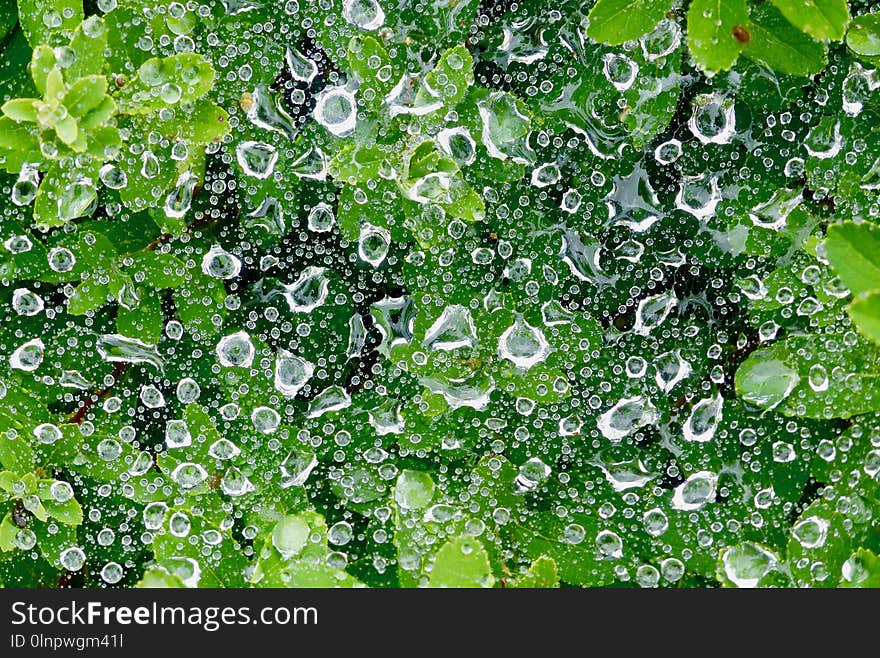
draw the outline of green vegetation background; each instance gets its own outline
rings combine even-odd
[[[150,0],[0,0],[0,584],[17,587],[586,586],[880,586],[877,484],[880,471],[880,115],[880,6],[841,0],[404,1],[336,0],[169,2]]]

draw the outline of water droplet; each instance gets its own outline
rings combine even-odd
[[[346,21],[359,28],[368,31],[376,30],[384,24],[385,18],[385,14],[382,8],[376,0],[343,0],[343,16]]]
[[[721,419],[723,402],[722,397],[718,396],[701,400],[694,405],[691,412],[682,429],[685,440],[702,443],[708,442],[714,437],[718,424]]]
[[[425,508],[431,501],[434,495],[435,485],[429,474],[417,471],[403,470],[398,477],[394,491],[394,500],[402,510],[415,510]]]
[[[330,87],[321,92],[317,98],[313,114],[316,121],[334,135],[338,137],[346,137],[355,130],[357,118],[357,106],[354,94],[344,87]]]
[[[361,260],[369,264],[374,267],[378,267],[385,259],[387,255],[391,241],[390,232],[384,228],[365,223],[361,226],[360,235],[358,241],[358,254]]]
[[[171,474],[171,479],[181,487],[181,489],[188,490],[196,487],[208,478],[208,474],[204,467],[199,464],[191,462],[184,462],[175,467]]]
[[[534,490],[544,480],[551,474],[551,468],[540,459],[536,457],[532,457],[520,466],[518,473],[514,481],[515,488],[521,493]]]
[[[242,141],[236,148],[236,156],[238,164],[246,175],[259,179],[266,179],[272,174],[279,156],[276,148],[268,143],[253,141]]]
[[[291,451],[282,463],[280,467],[282,478],[280,485],[283,489],[293,486],[302,486],[308,479],[318,462],[315,454],[310,452]]]
[[[220,364],[225,367],[251,367],[255,354],[255,348],[248,333],[244,331],[240,331],[221,338],[216,347],[216,351]]]
[[[284,295],[292,312],[299,313],[308,313],[324,304],[328,294],[329,279],[326,274],[326,268],[310,266],[304,269],[295,282],[284,286]]]
[[[166,422],[165,439],[166,447],[170,449],[174,448],[189,447],[192,443],[192,437],[188,426],[186,422],[182,420],[170,420]]]
[[[596,540],[597,558],[603,560],[613,560],[623,557],[623,543],[619,535],[609,530],[602,530],[596,536]]]
[[[672,500],[672,507],[679,510],[690,511],[700,509],[706,504],[715,500],[717,475],[708,471],[699,471],[690,476],[681,484],[675,488]]]
[[[335,216],[330,206],[324,203],[320,203],[313,207],[308,216],[308,227],[310,231],[321,233],[330,231],[336,222]]]
[[[294,80],[310,84],[319,71],[316,63],[294,47],[288,45],[286,50],[285,57],[289,71]]]
[[[74,255],[69,249],[61,247],[57,247],[50,250],[48,256],[48,262],[50,269],[58,273],[68,272],[72,270],[76,263],[76,259]]]
[[[426,332],[422,344],[426,349],[448,351],[463,348],[472,348],[476,343],[476,333],[470,313],[467,309],[459,305],[453,305],[445,308],[440,316]]]
[[[75,572],[80,570],[85,565],[86,559],[86,554],[80,547],[71,547],[61,552],[60,557],[61,566],[68,571]]]
[[[11,368],[29,372],[35,371],[43,361],[45,350],[44,342],[41,339],[37,338],[26,342],[14,350],[9,357],[9,363]]]
[[[639,72],[639,66],[631,59],[625,55],[613,53],[606,53],[603,58],[603,72],[606,78],[615,88],[619,92],[625,92],[632,86]]]
[[[650,401],[641,395],[622,399],[599,417],[597,426],[604,437],[615,444],[642,427],[656,423],[659,417],[656,408]]]
[[[164,367],[164,361],[158,354],[156,346],[142,341],[138,339],[125,336],[121,334],[106,334],[100,336],[96,343],[96,348],[101,357],[111,362],[146,363],[154,367],[161,372]]]
[[[181,218],[188,212],[191,206],[194,190],[198,180],[191,172],[184,172],[178,179],[174,189],[170,192],[166,198],[164,208],[165,214],[170,218]]]
[[[274,383],[276,389],[288,398],[294,398],[311,378],[314,372],[314,365],[306,360],[299,357],[281,348],[276,357]]]
[[[214,278],[228,280],[238,276],[241,269],[241,261],[235,256],[227,252],[218,245],[213,245],[203,257],[201,267],[203,273]]]
[[[302,516],[285,516],[279,520],[272,532],[272,546],[280,553],[284,559],[291,559],[301,552],[307,544],[311,533],[311,529],[307,521]]]
[[[695,97],[693,103],[693,111],[688,126],[693,135],[703,144],[726,144],[730,142],[735,133],[736,127],[735,102],[733,98],[715,93],[711,94],[702,94]]]
[[[44,301],[40,296],[28,289],[24,288],[20,288],[13,291],[12,306],[17,314],[25,316],[33,316],[38,314],[44,310]]]
[[[539,329],[528,324],[521,316],[517,316],[513,324],[504,331],[499,339],[498,348],[498,354],[500,358],[508,360],[518,368],[527,370],[539,363],[545,361],[550,352],[550,346],[543,334]]]
[[[813,549],[822,547],[825,543],[830,525],[829,521],[820,517],[814,515],[801,520],[792,527],[792,535],[805,549]]]

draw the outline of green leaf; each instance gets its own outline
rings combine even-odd
[[[598,0],[588,14],[589,24],[586,35],[597,41],[612,45],[619,45],[638,38],[650,32],[672,7],[672,0]]]
[[[507,586],[513,588],[554,588],[559,586],[559,576],[556,562],[552,557],[542,556],[533,561],[528,570],[519,576]]]
[[[850,16],[846,0],[771,0],[772,4],[777,7],[790,23],[815,39],[829,39],[833,41],[839,41],[843,39]]]
[[[53,49],[49,46],[43,45],[34,48],[29,66],[30,72],[35,85],[40,94],[45,94],[46,84],[48,73],[56,67],[57,61]]]
[[[870,13],[853,18],[846,35],[846,42],[850,49],[857,54],[869,57],[880,56],[880,13]]]
[[[218,312],[217,304],[222,308],[222,303],[226,296],[225,288],[214,279],[202,273],[199,268],[188,269],[185,282],[174,290],[174,299],[179,318],[187,330],[194,333],[211,335],[219,331],[219,327],[213,323],[212,319]]]
[[[358,96],[371,110],[378,110],[382,105],[386,97],[400,79],[400,74],[395,68],[391,59],[384,47],[372,37],[357,35],[350,40],[348,48],[348,64],[361,83]]]
[[[128,336],[137,338],[147,343],[154,344],[159,341],[164,325],[164,320],[160,299],[157,293],[151,287],[141,286],[138,291],[140,302],[136,308],[130,310],[120,305],[117,312],[116,326],[118,333]]]
[[[880,228],[874,224],[865,222],[858,224],[850,222],[829,226],[825,243],[828,260],[843,283],[855,295],[870,291],[880,287]]]
[[[17,122],[33,122],[37,121],[37,104],[41,102],[37,99],[18,98],[8,101],[0,108],[7,117]]]
[[[25,125],[21,125],[4,115],[0,120],[0,158],[5,169],[11,173],[18,173],[24,163],[39,160],[40,155],[38,138]]]
[[[98,309],[108,303],[110,296],[109,288],[107,284],[96,281],[85,281],[78,285],[74,293],[67,301],[67,306],[68,312],[72,315],[82,315]]]
[[[152,58],[143,63],[138,70],[136,76],[117,94],[116,99],[121,113],[128,114],[148,114],[161,109],[195,101],[208,92],[213,85],[215,73],[211,63],[201,55],[194,53],[184,53],[162,58]]]
[[[356,578],[346,572],[326,564],[307,562],[293,562],[283,566],[281,579],[285,587],[294,588],[320,588],[324,589],[331,588],[355,588],[364,586]]]
[[[153,566],[146,569],[142,577],[138,582],[136,588],[151,589],[180,588],[186,587],[181,578],[177,575],[169,572],[161,566]]]
[[[109,119],[115,115],[117,111],[117,107],[114,101],[108,94],[101,98],[99,103],[91,110],[86,115],[81,118],[80,127],[86,130],[93,130],[105,124]]]
[[[876,290],[854,300],[848,307],[848,313],[853,322],[861,333],[875,342],[880,344],[880,290]]]
[[[28,441],[29,437],[23,433],[13,439],[7,434],[0,435],[0,465],[5,470],[17,473],[24,473],[32,471],[36,465],[35,455]]]
[[[805,34],[786,20],[778,10],[768,4],[754,6],[751,13],[751,22],[748,29],[750,38],[743,51],[746,56],[779,72],[791,75],[804,76],[816,74],[824,68],[827,62],[827,49],[825,45]]]
[[[0,551],[7,552],[16,549],[16,538],[19,534],[20,528],[16,526],[12,519],[11,513],[7,513],[0,524]]]
[[[840,587],[847,588],[880,588],[880,557],[870,551],[862,548],[856,551],[846,562],[843,569],[843,577],[840,583]]]
[[[64,105],[73,117],[82,117],[105,102],[107,87],[107,80],[105,76],[99,75],[92,75],[80,78],[73,82],[65,94],[63,100]]]
[[[748,7],[745,0],[694,0],[690,5],[687,17],[688,42],[691,53],[697,65],[710,73],[730,69],[737,59],[745,44],[742,38],[735,35],[748,25],[749,17]]]
[[[126,270],[130,272],[135,281],[140,282],[157,290],[169,288],[176,288],[184,283],[186,271],[185,265],[177,258],[171,254],[152,250],[143,250],[130,255],[126,260]]]
[[[462,45],[445,51],[433,69],[426,74],[423,84],[416,96],[416,105],[427,105],[436,100],[440,100],[444,108],[451,109],[455,107],[465,95],[474,81],[473,71],[474,61],[468,49]]]
[[[107,47],[107,26],[103,19],[97,16],[89,16],[76,29],[70,43],[70,47],[74,55],[73,59],[65,73],[67,78],[74,81],[82,77],[98,74],[102,72],[105,62],[105,51]]]
[[[494,580],[489,562],[488,554],[482,544],[475,538],[464,536],[450,540],[440,547],[429,570],[429,588],[479,588],[492,587]]]
[[[138,127],[147,132],[154,130],[169,140],[183,140],[194,150],[199,146],[208,144],[219,143],[226,134],[230,131],[229,116],[227,112],[206,98],[201,98],[190,107],[178,109],[174,112],[167,112],[154,114],[145,119]]]
[[[76,526],[82,524],[83,520],[83,512],[80,504],[74,497],[63,501],[56,500],[53,493],[52,487],[59,482],[55,480],[42,480],[39,486],[39,493],[41,501],[48,515],[58,521],[66,525]]]
[[[77,139],[79,132],[78,125],[74,116],[69,115],[66,117],[56,122],[55,127],[56,134],[61,141],[71,147]]]
[[[17,22],[17,8],[15,0],[0,0],[0,41],[5,40],[15,27]]]
[[[35,48],[42,44],[62,45],[63,41],[62,35],[72,30],[82,21],[84,14],[82,0],[54,0],[48,5],[40,0],[18,0],[19,21],[26,37],[31,46]]]
[[[844,564],[853,552],[854,532],[845,521],[843,516],[826,501],[820,498],[805,508],[791,529],[791,536],[787,545],[788,559],[793,576],[797,584],[809,584],[815,587],[835,587],[839,582]],[[816,565],[822,570],[817,572]],[[822,573],[825,577],[816,577]]]
[[[841,335],[818,335],[795,336],[752,353],[735,373],[736,392],[747,402],[765,409],[776,409],[784,415],[814,418],[844,418],[880,410],[880,351],[870,343],[860,342],[855,344]]]

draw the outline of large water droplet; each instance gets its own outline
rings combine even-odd
[[[498,348],[499,357],[510,361],[518,368],[527,370],[546,359],[550,352],[550,346],[543,334],[539,329],[528,324],[521,316],[517,316],[513,324],[504,331],[499,339]]]
[[[316,121],[334,135],[338,137],[344,137],[350,135],[356,127],[357,115],[357,106],[354,94],[344,87],[331,87],[324,90],[317,98],[313,114]]]
[[[276,148],[268,143],[253,141],[244,141],[239,143],[236,149],[237,162],[246,175],[259,179],[266,179],[272,174],[279,156]]]
[[[656,408],[649,400],[641,395],[622,399],[598,418],[597,426],[604,437],[612,442],[617,443],[640,428],[658,422],[658,413]]]
[[[244,331],[240,331],[221,338],[216,347],[216,353],[221,365],[227,367],[251,367],[255,354],[255,348],[248,333]]]

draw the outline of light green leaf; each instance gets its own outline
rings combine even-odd
[[[57,63],[54,51],[49,45],[40,45],[33,50],[29,67],[32,78],[36,87],[40,94],[45,94],[46,84],[46,80],[49,72],[56,67]]]
[[[848,559],[843,568],[843,576],[840,583],[840,587],[847,588],[880,588],[880,557],[865,549],[859,549]]]
[[[111,96],[105,95],[100,99],[100,103],[80,119],[80,127],[86,130],[92,130],[106,123],[117,111],[117,107]]]
[[[495,579],[492,574],[487,552],[481,543],[475,538],[463,536],[447,541],[438,551],[430,568],[429,575],[429,587],[436,588],[479,588],[492,587]]]
[[[825,45],[807,35],[790,24],[777,9],[766,3],[755,6],[752,10],[749,28],[750,39],[742,52],[749,58],[782,73],[801,76],[813,75],[821,71],[827,63],[827,49]]]
[[[880,13],[871,13],[853,18],[846,36],[846,43],[852,51],[860,55],[871,57],[880,56]]]
[[[510,582],[507,586],[513,588],[554,588],[559,586],[559,576],[556,562],[553,558],[546,556],[541,556],[534,560],[527,571]]]
[[[83,514],[82,509],[78,501],[74,497],[64,502],[59,502],[51,498],[42,498],[41,501],[49,516],[62,523],[68,525],[76,526],[81,524],[83,520]]]
[[[771,0],[772,4],[776,6],[790,23],[816,39],[829,39],[833,41],[839,41],[843,39],[850,16],[846,0]]]
[[[396,70],[390,57],[385,49],[380,43],[370,36],[353,36],[349,43],[348,50],[348,64],[361,83],[358,96],[371,110],[378,110],[384,102],[385,98],[400,78],[400,73]]]
[[[7,101],[2,107],[2,111],[8,118],[18,122],[35,122],[37,119],[37,105],[40,101],[36,99],[20,98]]]
[[[16,548],[15,540],[18,535],[20,528],[16,526],[12,520],[11,512],[8,512],[0,524],[0,551],[8,552]]]
[[[825,243],[828,259],[843,283],[855,295],[880,288],[880,228],[873,224],[865,222],[858,224],[850,222],[829,226]]]
[[[880,290],[876,290],[856,299],[849,305],[848,310],[849,315],[853,322],[861,333],[875,342],[880,344]]]
[[[817,418],[844,418],[880,410],[880,350],[864,340],[854,345],[841,335],[818,335],[792,336],[768,348],[754,351],[739,368],[735,376],[736,389],[745,401],[765,409],[775,409],[784,415]]]
[[[65,94],[63,100],[64,105],[73,117],[82,117],[105,102],[107,87],[107,80],[105,76],[99,75],[92,75],[80,78],[73,82]]]
[[[24,473],[32,471],[36,465],[35,455],[29,443],[27,434],[21,432],[16,438],[11,438],[6,434],[0,434],[0,465],[4,469],[16,473]],[[1,421],[4,415],[0,415]],[[27,419],[21,418],[23,421]]]
[[[18,0],[19,22],[28,41],[34,49],[41,44],[61,45],[64,41],[61,35],[74,29],[82,20],[84,15],[82,0],[53,0],[50,5],[41,0]]]
[[[672,0],[598,0],[589,13],[589,25],[587,29],[587,35],[594,40],[612,45],[618,45],[638,38],[650,32],[672,7]]]
[[[3,115],[0,119],[0,162],[8,172],[17,174],[24,163],[39,161],[41,157],[38,138],[25,126]]]
[[[741,37],[737,38],[735,31],[740,34],[739,30],[747,26],[749,18],[748,6],[745,0],[694,0],[689,7],[687,19],[688,42],[691,53],[697,65],[709,73],[730,69],[738,57],[745,44]]]
[[[197,100],[210,90],[214,82],[215,72],[210,62],[201,55],[193,53],[184,53],[162,58],[152,58],[143,63],[138,70],[136,75],[115,97],[121,113],[128,114],[149,114],[160,109]]]
[[[447,110],[455,107],[464,96],[474,81],[473,72],[474,61],[469,51],[462,45],[445,51],[434,68],[426,74],[423,85],[419,90],[415,101],[416,105],[427,105],[439,99]]]
[[[105,51],[107,47],[107,28],[103,19],[97,16],[89,16],[76,29],[70,43],[70,47],[75,56],[66,71],[66,78],[74,81],[80,78],[101,73],[105,62]]]

